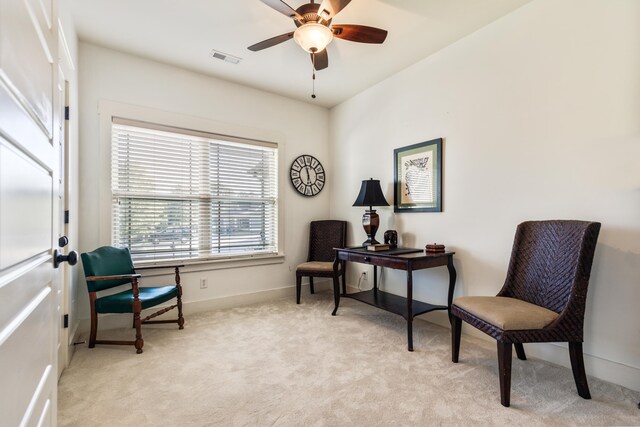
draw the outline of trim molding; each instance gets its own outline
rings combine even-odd
[[[183,302],[183,308],[188,328],[188,315],[215,310],[225,309],[255,304],[279,299],[290,298],[293,303],[295,296],[295,285],[258,292],[198,301]],[[588,375],[606,381],[623,386],[635,391],[640,391],[640,368],[635,367],[584,352],[585,367]],[[527,357],[539,359],[571,369],[567,345],[556,343],[538,343],[534,344],[525,344]],[[98,329],[103,330],[119,328],[131,328],[131,320],[129,316],[117,315],[101,315]],[[446,313],[440,312],[433,312],[415,319],[439,325],[449,329],[450,325]],[[488,348],[493,348],[494,340],[476,329],[468,327],[463,327],[463,336],[477,338]],[[80,319],[75,341],[87,339],[90,325],[89,319]],[[331,280],[318,280],[314,283],[316,291],[327,291],[331,289]],[[308,283],[303,283],[302,300],[310,295]],[[358,289],[348,285],[350,291],[354,292]],[[164,315],[159,318],[173,316],[169,311],[170,316]],[[464,344],[460,351],[464,351]]]
[[[623,386],[635,391],[640,391],[640,368],[584,352],[585,369],[588,376]],[[524,344],[527,357],[541,360],[571,369],[568,346],[561,343],[532,343]],[[462,330],[463,336],[478,338],[483,341],[495,351],[495,340],[475,328],[465,325]],[[417,318],[449,329],[450,325],[447,315],[441,311],[427,314],[428,318]],[[464,342],[461,348],[461,355],[464,351]]]
[[[257,292],[204,300],[194,301],[183,301],[183,311],[186,323],[186,327],[188,327],[188,316],[194,314],[216,310],[232,308],[255,304],[279,299],[290,298],[293,303],[295,300],[295,286],[288,286],[280,288]],[[99,318],[99,323],[98,331],[122,328],[131,328],[131,317],[127,315],[117,314],[102,314]],[[90,328],[90,319],[80,319],[76,331],[75,342],[87,340]],[[331,284],[330,280],[319,280],[314,282],[315,292],[329,290]],[[157,319],[162,319],[173,318],[175,312],[173,310],[158,317]],[[309,295],[309,283],[302,285],[303,298]],[[154,308],[160,308],[160,306]]]

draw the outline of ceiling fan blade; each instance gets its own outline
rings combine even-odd
[[[259,51],[276,45],[286,41],[293,37],[293,32],[288,33],[284,34],[278,36],[267,39],[248,47],[249,50],[254,51]]]
[[[269,6],[279,12],[285,15],[295,19],[299,21],[303,21],[303,17],[299,14],[290,6],[281,0],[260,0],[265,4]]]
[[[345,24],[341,25],[332,25],[333,31],[335,37],[351,41],[363,43],[382,44],[385,40],[388,32],[385,30],[373,27],[358,25]]]
[[[349,4],[351,0],[323,0],[318,10],[318,16],[320,16],[327,21],[331,19],[345,7]]]
[[[325,49],[321,51],[314,54],[311,54],[311,59],[314,64],[315,69],[319,71],[328,67],[328,56],[326,48]],[[315,57],[315,62],[314,59],[314,55]]]

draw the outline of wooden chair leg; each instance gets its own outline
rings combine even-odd
[[[97,329],[97,314],[95,311],[95,307],[92,307],[91,312],[91,323],[90,336],[88,348],[94,348],[96,343]]]
[[[452,316],[452,363],[458,363],[459,357],[460,344],[461,334],[461,328],[462,320],[456,316]]]
[[[518,359],[523,360],[527,360],[523,345],[522,343],[514,343],[514,345]]]
[[[499,380],[500,386],[501,404],[506,407],[510,407],[510,395],[511,375],[512,353],[512,344],[498,341],[497,344]]]
[[[296,274],[296,303],[299,304],[300,304],[301,289],[301,275]]]
[[[97,325],[98,321],[96,309],[95,304],[96,296],[95,292],[90,293],[90,301],[91,321],[90,336],[88,348],[94,348],[96,343],[97,329]]]
[[[182,308],[182,299],[181,301],[182,291],[181,286],[178,286],[177,304],[178,314],[178,322],[179,328],[180,330],[184,329],[184,320]]]
[[[175,279],[177,290],[177,302],[178,316],[178,320],[179,330],[184,329],[184,319],[182,309],[182,299],[181,301],[182,293],[181,280],[179,272],[179,267],[175,267]]]
[[[309,277],[310,293],[313,294],[315,293],[314,287],[313,278],[314,277],[310,276]]]
[[[132,282],[132,286],[133,294],[134,299],[132,305],[132,309],[134,316],[134,321],[136,332],[136,338],[134,344],[137,354],[143,353],[142,347],[143,349],[144,342],[142,338],[141,329],[141,321],[140,314],[142,310],[142,304],[139,298],[139,293],[137,281],[135,278]]]
[[[570,358],[573,374],[577,389],[579,395],[585,399],[591,399],[591,397],[589,389],[584,364],[583,355],[582,342],[568,342],[569,348]]]
[[[139,354],[143,352],[142,347],[143,349],[144,342],[142,338],[141,330],[141,326],[140,313],[138,312],[134,314],[134,320],[136,327],[136,339],[134,344],[136,349],[136,353]]]

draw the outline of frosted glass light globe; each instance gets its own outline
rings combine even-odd
[[[313,22],[304,24],[296,29],[293,36],[295,42],[308,52],[319,52],[325,49],[328,44],[333,40],[333,33],[327,26]]]

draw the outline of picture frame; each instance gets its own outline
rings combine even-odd
[[[443,169],[442,154],[443,138],[432,140],[394,149],[394,212],[400,213],[405,212],[442,212],[442,183]]]

